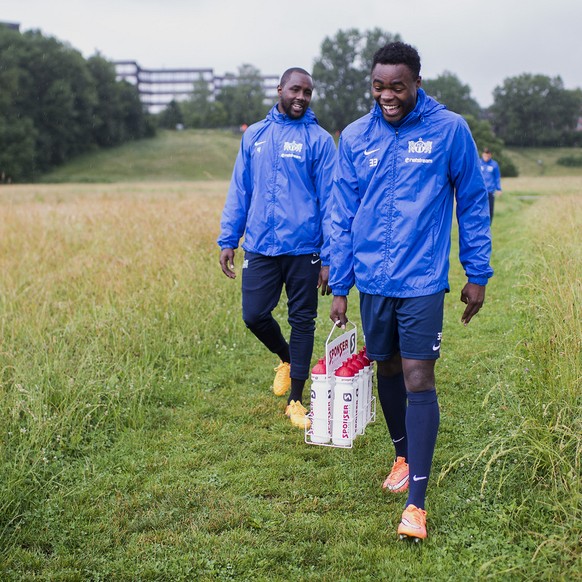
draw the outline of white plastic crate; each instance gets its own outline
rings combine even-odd
[[[311,400],[309,413],[310,425],[305,431],[305,443],[340,448],[352,448],[354,440],[365,431],[368,424],[376,420],[376,400],[373,394],[373,363],[368,361],[368,366],[362,356],[363,349],[359,351],[360,358],[357,358],[357,327],[349,321],[350,328],[332,340],[333,335],[341,328],[334,325],[326,341],[325,354],[313,368],[311,378]],[[354,355],[359,362],[353,362]]]

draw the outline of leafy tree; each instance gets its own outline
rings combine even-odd
[[[27,73],[30,85],[23,93],[22,110],[31,110],[35,127],[38,131],[37,154],[37,163],[39,170],[43,171],[87,150],[92,142],[92,130],[93,114],[97,99],[94,82],[83,58],[79,52],[62,44],[55,39],[42,36],[39,31],[24,33],[26,58],[19,64]]]
[[[147,113],[142,103],[138,92],[135,86],[126,81],[120,81],[117,85],[117,92],[119,97],[120,107],[118,114],[124,129],[124,141],[131,140],[135,140],[154,136],[156,131],[156,126],[155,121],[152,115]]]
[[[126,81],[116,81],[115,65],[100,56],[96,55],[86,61],[95,84],[98,98],[94,108],[92,128],[94,142],[101,147],[108,147],[120,144],[128,140],[138,139],[150,135],[150,116],[145,113],[137,88]]]
[[[30,174],[34,165],[36,134],[32,119],[29,114],[24,114],[15,104],[19,90],[21,79],[20,61],[19,54],[21,49],[19,33],[0,25],[0,52],[1,56],[0,75],[0,182],[15,181],[20,181]]]
[[[486,147],[491,150],[495,159],[498,163],[502,177],[514,177],[518,175],[518,169],[505,152],[503,140],[496,136],[489,121],[481,119],[482,111],[478,103],[471,96],[471,90],[469,86],[462,83],[454,73],[445,70],[443,74],[432,80],[424,80],[422,85],[425,91],[450,110],[462,115],[466,119],[478,148],[480,152]]]
[[[478,119],[471,115],[464,115],[474,139],[480,152],[486,147],[490,149],[494,158],[498,162],[502,177],[514,177],[518,175],[518,169],[508,156],[504,149],[504,145],[502,140],[494,134],[491,124],[486,120]]]
[[[8,103],[9,116],[7,131],[12,124],[20,125],[12,131],[12,135],[22,135],[21,128],[31,126],[21,120],[28,118],[33,123],[35,141],[34,154],[27,170],[29,177],[86,150],[91,141],[91,128],[93,109],[96,99],[95,88],[82,56],[76,51],[59,43],[56,39],[43,37],[39,32],[30,32],[23,34],[0,27],[0,52],[9,54],[11,65],[17,73],[16,85],[12,84],[12,91],[7,95],[4,88],[0,89]]]
[[[434,79],[430,80],[423,80],[422,86],[424,90],[438,101],[446,106],[450,110],[462,115],[470,115],[478,119],[481,113],[481,109],[476,100],[471,97],[471,90],[469,86],[462,83],[454,73],[446,71]]]
[[[37,133],[30,118],[24,117],[8,120],[0,114],[0,182],[18,182],[24,180],[31,174],[31,170],[34,166],[35,148]]]
[[[22,33],[0,25],[0,173],[21,181],[32,179],[39,174],[97,145],[101,146],[114,145],[124,140],[150,135],[153,127],[143,109],[136,88],[126,83],[116,81],[113,65],[98,57],[86,61],[79,52],[53,38],[43,36],[38,30]]]
[[[243,124],[250,124],[260,120],[264,117],[268,108],[267,99],[263,86],[261,74],[258,69],[248,64],[244,64],[239,67],[238,75],[229,74],[225,75],[225,81],[216,99],[222,106],[226,114],[227,125],[238,127]]]
[[[502,86],[494,88],[494,102],[490,109],[494,130],[508,145],[545,147],[573,145],[580,137],[575,130],[582,106],[582,93],[578,90],[571,91],[564,88],[562,80],[559,76],[554,78],[543,75],[522,74],[505,80]]]
[[[201,78],[194,83],[191,97],[187,100],[179,104],[183,115],[185,125],[188,127],[199,128],[207,128],[222,127],[227,125],[227,113],[223,104],[215,100],[211,90],[207,81]]]
[[[321,46],[321,56],[315,61],[313,72],[315,83],[315,95],[313,107],[321,124],[330,131],[338,132],[354,120],[368,112],[372,104],[370,88],[370,70],[374,53],[381,47],[390,42],[402,41],[400,35],[386,32],[377,28],[361,33],[358,29],[340,30],[334,37],[325,39]],[[503,141],[496,137],[489,122],[477,119],[482,115],[480,106],[471,96],[470,86],[462,84],[457,76],[450,72],[446,72],[433,80],[423,81],[423,88],[450,109],[464,116],[467,120],[479,147],[489,147],[496,155],[503,176],[517,176],[517,168],[503,152]]]
[[[362,33],[357,29],[353,28],[345,31],[339,30],[334,37],[326,37],[321,46],[321,56],[315,60],[313,71],[315,88],[313,108],[322,126],[332,132],[341,131],[350,123],[367,112],[371,108],[370,87],[370,67],[374,52],[386,43],[401,40],[400,36],[385,32],[378,28]]]
[[[93,139],[99,146],[109,146],[119,144],[123,139],[123,128],[117,116],[119,106],[114,66],[102,57],[95,55],[86,62],[95,83],[98,99],[94,108],[92,125]]]
[[[179,125],[183,125],[183,117],[182,112],[179,105],[176,100],[172,100],[166,107],[158,116],[158,125],[163,128],[170,129],[175,129]]]

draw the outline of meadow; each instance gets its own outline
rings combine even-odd
[[[504,180],[493,226],[495,271],[482,312],[466,328],[460,323],[463,276],[453,245],[450,293],[447,297],[442,356],[436,368],[442,421],[428,496],[429,539],[419,546],[398,541],[395,531],[405,499],[381,494],[380,485],[391,464],[391,450],[382,414],[349,451],[308,445],[283,415],[284,401],[269,390],[276,361],[246,330],[240,316],[240,280],[230,281],[220,271],[215,239],[238,139],[235,134],[186,131],[82,159],[50,176],[50,184],[0,186],[0,580],[309,580],[350,581],[410,578],[421,580],[582,580],[582,417],[581,413],[582,173],[552,170],[554,152],[535,152],[545,160],[546,173],[538,176],[536,164],[517,178]],[[330,298],[320,298],[314,359],[321,353],[329,330]],[[359,326],[356,293],[347,314]],[[283,328],[288,330],[283,303],[276,312]]]

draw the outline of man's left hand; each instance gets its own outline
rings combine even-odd
[[[465,326],[469,323],[473,316],[477,314],[484,302],[485,296],[485,286],[478,285],[473,283],[467,283],[462,290],[460,300],[468,306],[465,309],[461,319]]]

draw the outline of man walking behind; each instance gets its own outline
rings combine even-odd
[[[477,149],[465,120],[425,94],[421,88],[420,57],[414,47],[397,41],[380,48],[374,55],[371,71],[372,95],[376,102],[370,113],[350,124],[341,135],[333,197],[330,284],[334,296],[330,316],[337,326],[346,325],[347,293],[355,284],[359,291],[362,323],[369,357],[377,362],[379,399],[395,449],[395,462],[383,485],[384,490],[395,493],[409,490],[398,531],[399,536],[419,540],[426,537],[425,497],[440,420],[434,369],[441,348],[444,296],[449,289],[448,275],[451,229],[454,200],[459,228],[460,258],[468,280],[460,295],[466,305],[461,322],[468,324],[484,303],[485,287],[493,272],[489,264],[491,247],[487,195],[480,169]]]
[[[308,422],[302,401],[303,389],[310,372],[319,289],[322,295],[329,294],[329,225],[328,202],[331,192],[336,150],[332,136],[321,128],[309,106],[313,91],[313,82],[310,74],[302,68],[290,68],[282,75],[278,89],[278,102],[269,112],[265,119],[248,127],[243,135],[221,221],[221,231],[217,241],[221,251],[219,260],[223,273],[230,278],[235,278],[234,263],[235,251],[244,233],[244,260],[242,264],[242,314],[245,324],[260,341],[280,359],[273,385],[274,394],[281,396],[290,391],[285,412],[293,425],[303,429]],[[272,313],[280,299],[284,285],[286,291],[289,323],[291,328],[290,339],[286,340]]]
[[[490,220],[492,224],[494,212],[494,204],[497,193],[501,193],[501,179],[499,166],[497,162],[492,158],[492,154],[489,148],[484,148],[481,155],[480,165],[483,176],[488,194]]]

